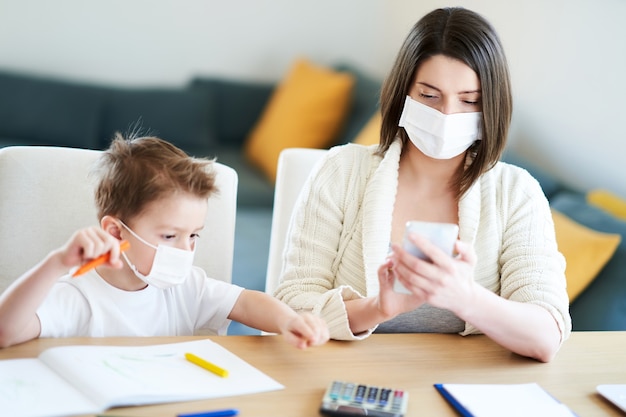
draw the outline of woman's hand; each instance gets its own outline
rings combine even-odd
[[[388,257],[386,261],[378,268],[379,288],[379,292],[376,301],[377,308],[386,319],[384,321],[388,320],[402,313],[416,309],[425,302],[425,294],[418,291],[412,291],[412,294],[399,293],[394,290],[394,282],[396,278],[396,266],[393,257]]]
[[[350,327],[354,334],[358,334],[398,315],[413,310],[426,303],[453,311],[460,317],[458,310],[474,304],[464,301],[471,298],[474,289],[473,272],[476,257],[472,248],[457,240],[455,245],[458,256],[453,258],[445,254],[442,250],[423,238],[415,237],[414,242],[422,252],[432,259],[433,263],[419,259],[407,252],[397,245],[392,245],[392,251],[384,263],[378,268],[379,292],[377,296],[345,301]],[[411,292],[409,294],[397,292],[393,287],[396,278]]]
[[[476,255],[472,247],[463,242],[456,240],[455,247],[457,256],[451,257],[423,237],[413,234],[409,236],[413,242],[431,261],[422,260],[410,254],[397,245],[392,245],[393,252],[390,258],[393,265],[393,272],[404,286],[414,295],[432,306],[449,310],[461,318],[465,315],[460,313],[464,309],[471,309],[474,303],[476,284],[474,280],[474,268],[476,264]]]

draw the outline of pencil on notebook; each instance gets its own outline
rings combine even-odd
[[[109,260],[110,256],[110,251],[84,264],[77,269],[72,275],[72,277],[76,277],[83,274],[92,269],[98,266],[103,264]],[[126,240],[120,241],[120,251],[122,252],[126,250],[130,247],[130,243]]]

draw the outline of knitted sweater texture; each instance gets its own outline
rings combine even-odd
[[[274,294],[297,311],[310,311],[321,315],[328,323],[332,338],[342,340],[363,339],[375,329],[356,335],[350,331],[344,300],[377,295],[379,288],[377,269],[384,261],[389,249],[393,209],[398,180],[398,170],[402,144],[396,140],[382,157],[375,155],[376,146],[345,145],[332,148],[310,176],[295,206],[287,236],[281,281]],[[538,182],[523,169],[499,161],[496,166],[481,176],[459,202],[459,239],[473,245],[478,258],[474,279],[482,286],[507,299],[539,305],[552,315],[560,330],[563,342],[572,331],[565,277],[565,260],[557,248],[553,221],[548,203]],[[462,335],[480,332],[467,322]]]

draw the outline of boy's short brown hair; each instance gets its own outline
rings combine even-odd
[[[203,198],[207,198],[218,190],[215,185],[215,172],[212,166],[213,160],[191,157],[171,143],[156,137],[125,138],[117,132],[110,146],[101,156],[97,171],[99,175],[95,193],[95,201],[99,220],[106,215],[114,216],[126,222],[140,214],[149,203],[177,193],[186,193]]]

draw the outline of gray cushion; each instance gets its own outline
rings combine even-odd
[[[586,203],[585,196],[579,193],[569,193],[563,192],[555,196],[551,202],[551,206],[580,224],[595,230],[608,233],[619,233],[622,237],[621,242],[613,256],[592,282],[574,301],[570,307],[570,311],[574,330],[626,330],[626,222],[618,219],[597,208]]]
[[[262,113],[275,87],[273,84],[258,82],[232,81],[224,79],[197,78],[191,81],[190,87],[211,97],[215,105],[215,114],[214,118],[217,140],[221,146],[237,148],[243,147],[245,140]]]
[[[239,180],[237,199],[238,207],[264,207],[269,208],[273,207],[274,187],[266,178],[263,173],[250,164],[246,159],[241,149],[221,148],[214,153],[218,161],[233,168],[237,172]]]
[[[556,193],[565,189],[565,187],[552,175],[532,162],[511,151],[507,150],[504,154],[502,160],[505,162],[518,166],[527,170],[540,184],[545,195],[549,199],[556,194]]]
[[[105,90],[105,104],[102,127],[100,133],[101,146],[107,148],[116,131],[127,135],[137,130],[144,136],[150,135],[157,136],[172,143],[188,152],[192,149],[208,149],[215,144],[214,122],[211,117],[213,104],[211,98],[205,94],[189,89],[111,89]]]
[[[348,114],[343,124],[342,129],[335,141],[336,144],[343,144],[353,141],[357,135],[378,109],[381,84],[379,81],[372,78],[348,64],[342,64],[335,67],[339,71],[345,71],[354,75],[355,79],[355,84],[353,88],[351,104]]]
[[[19,145],[46,145],[94,148],[98,148],[98,128],[101,99],[96,88],[55,80],[8,73],[0,73],[0,136],[19,140]]]

